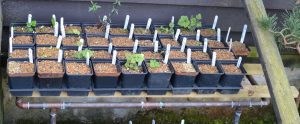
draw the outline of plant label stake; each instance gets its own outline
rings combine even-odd
[[[187,50],[187,63],[190,64],[191,62],[191,49],[189,47]]]
[[[9,40],[9,53],[12,53],[13,51],[12,45],[13,43],[12,44],[13,40],[13,37],[10,37]]]
[[[230,52],[232,48],[232,39],[231,37],[229,44],[229,50],[228,51]]]
[[[221,42],[221,29],[219,28],[217,28],[217,41],[220,42]]]
[[[138,52],[137,51],[138,44],[138,40],[136,39],[134,43],[133,52],[134,53]]]
[[[84,43],[84,40],[82,39],[80,39],[80,45],[78,47],[78,51],[81,51]]]
[[[158,51],[158,41],[154,41],[154,52],[157,53]]]
[[[130,28],[129,39],[132,39],[134,30],[134,24],[132,23]]]
[[[88,51],[86,54],[86,65],[90,66],[89,65],[90,53]]]
[[[106,22],[107,18],[106,14],[105,16],[104,14],[102,21],[105,22]]]
[[[11,35],[10,37],[14,37],[14,27],[12,25],[11,30],[10,34],[11,32],[10,36]]]
[[[30,14],[28,14],[28,19],[27,23],[31,23],[32,19],[32,15]]]
[[[180,29],[177,29],[176,32],[174,39],[176,41],[177,41],[180,33]]]
[[[108,53],[111,54],[113,45],[111,44],[113,43],[109,43]]]
[[[206,37],[204,40],[203,52],[206,53],[207,51],[208,43],[208,39]]]
[[[150,27],[152,20],[150,17],[147,22],[146,29],[147,30],[151,29],[150,28]]]
[[[239,56],[238,61],[236,66],[239,68],[241,64],[242,60],[242,57],[240,57]]]
[[[108,22],[106,26],[105,38],[108,39],[110,27],[110,24]]]
[[[64,18],[62,16],[60,19],[60,25],[61,33],[63,38],[66,37],[64,25]]]
[[[58,35],[58,22],[55,22],[54,31],[54,36],[57,37]]]
[[[143,61],[139,62],[138,61],[138,66],[141,66],[143,62]],[[144,59],[144,54],[141,54],[143,57]]]
[[[180,51],[183,52],[184,52],[187,40],[186,36],[185,38],[184,36],[182,43]]]
[[[171,46],[169,43],[167,46],[166,52],[165,50],[166,54],[165,52],[165,57],[163,62],[166,64],[168,63],[168,60]]]
[[[63,52],[60,48],[58,56],[58,61],[57,62],[61,63],[62,61],[63,56]]]
[[[215,30],[217,23],[218,19],[218,15],[216,15],[214,19],[213,25],[212,28],[213,29]]]
[[[152,123],[153,124],[155,124],[155,120],[153,118]]]
[[[229,35],[231,30],[231,27],[229,27],[227,33],[226,37],[225,42],[228,42]]]
[[[33,63],[33,52],[31,48],[28,49],[29,62],[32,63]]]
[[[181,124],[185,124],[185,120],[183,118],[181,121]]]
[[[174,23],[175,18],[173,17],[175,16],[172,16],[171,21],[171,23]]]
[[[200,30],[198,28],[196,36],[196,41],[200,41]]]
[[[158,33],[157,30],[155,30],[153,38],[153,42],[156,41]]]
[[[132,121],[129,121],[129,124],[132,124]]]
[[[62,37],[61,34],[58,38],[57,45],[56,43],[56,48],[59,49],[61,45],[62,41]]]
[[[247,25],[245,24],[243,28],[242,37],[241,35],[240,43],[243,43],[244,41],[247,29]]]
[[[127,29],[130,17],[131,16],[127,15],[126,16],[123,29]]]
[[[115,66],[116,62],[117,52],[115,49],[113,52],[112,60],[112,64],[114,64]]]
[[[52,16],[52,17],[56,23],[56,17],[54,13]]]
[[[216,52],[213,52],[212,59],[212,64],[211,62],[212,66],[215,66],[216,60]]]

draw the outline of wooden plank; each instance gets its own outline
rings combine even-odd
[[[264,75],[263,70],[261,64],[256,64],[247,63],[243,64],[243,66],[246,70],[247,71],[247,75]]]
[[[246,9],[249,15],[250,20],[252,25],[252,32],[256,42],[255,42],[258,49],[259,55],[262,61],[262,65],[264,69],[264,73],[266,77],[273,105],[276,115],[278,123],[289,124],[299,124],[300,120],[296,105],[293,96],[291,87],[289,85],[288,79],[284,70],[283,64],[275,42],[274,38],[271,33],[262,29],[259,25],[259,20],[262,18],[267,16],[264,5],[262,0],[242,0],[245,4]]]

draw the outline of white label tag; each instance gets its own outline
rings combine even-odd
[[[206,37],[204,40],[203,52],[206,53],[207,51],[208,43],[208,39]]]
[[[153,121],[152,119],[152,124],[156,124],[154,119]]]
[[[60,19],[60,24],[61,34],[63,38],[66,37],[64,25],[64,18],[62,16]]]
[[[177,41],[180,33],[180,29],[177,29],[176,32],[174,39],[176,41]]]
[[[112,60],[112,64],[114,64],[115,66],[116,62],[117,52],[115,49],[113,52]]]
[[[216,60],[216,52],[213,52],[212,59],[212,66],[215,66]]]
[[[154,41],[154,51],[155,53],[158,52],[158,41]]]
[[[89,59],[90,61],[90,53],[88,51],[86,54],[86,65],[90,66],[89,65],[90,63]]]
[[[247,29],[247,25],[245,24],[243,28],[241,39],[240,38],[240,43],[243,43],[244,41]]]
[[[134,30],[134,24],[132,23],[130,28],[129,39],[132,39]]]
[[[196,41],[200,41],[200,35],[201,33],[199,29],[197,31],[196,37]]]
[[[181,124],[185,124],[185,120],[183,120],[185,119],[181,120]]]
[[[58,27],[58,22],[55,22],[54,31],[54,36],[57,37],[58,35],[58,29],[59,25]]]
[[[56,48],[59,49],[61,45],[62,41],[62,36],[60,35],[57,40]]]
[[[13,42],[13,37],[10,37],[9,40],[9,52],[12,53],[13,51],[13,46],[12,48],[13,44],[12,46]]]
[[[184,52],[187,40],[186,36],[185,38],[184,36],[182,43],[180,51],[183,52]]]
[[[82,39],[80,39],[80,45],[78,47],[78,51],[82,51],[83,46],[84,42],[84,40]]]
[[[31,63],[33,63],[33,52],[31,48],[28,49],[29,61]]]
[[[164,61],[163,61],[166,65],[168,62],[168,60],[171,46],[169,43],[167,46],[166,52],[165,50],[165,54]]]
[[[152,19],[150,17],[147,22],[146,29],[147,30],[149,30],[151,25]]]
[[[105,22],[107,21],[107,17],[108,16],[104,15],[102,21]]]
[[[218,15],[216,15],[214,19],[213,25],[212,28],[213,29],[215,30],[217,23],[218,19]]]
[[[239,68],[241,64],[242,60],[242,57],[240,57],[239,56],[238,61],[236,66]]]
[[[52,16],[52,17],[56,23],[56,17],[54,13]]]
[[[217,41],[220,42],[221,42],[221,29],[219,27],[217,30]]]
[[[230,52],[232,48],[232,39],[231,37],[229,44],[229,50],[228,51]]]
[[[31,23],[32,19],[32,15],[30,14],[28,14],[28,19],[27,23]]]
[[[108,39],[110,27],[110,24],[108,22],[106,26],[105,38]]]
[[[191,49],[189,47],[187,50],[187,63],[189,63],[190,65],[191,61]]]
[[[229,27],[227,33],[226,37],[225,42],[228,42],[229,35],[231,30],[231,27]]]
[[[131,16],[127,15],[126,16],[123,29],[127,29],[130,17]]]
[[[155,30],[153,38],[153,42],[156,41],[158,33],[157,30]]]
[[[10,34],[11,32],[11,35],[10,37],[14,37],[14,27],[12,26],[10,30],[11,30]]]
[[[138,45],[138,40],[136,39],[134,43],[133,52],[134,53],[138,52],[137,51]]]
[[[112,43],[109,43],[108,53],[111,54],[113,46]]]
[[[173,17],[175,16],[172,16],[171,21],[171,23],[174,23],[175,18]]]
[[[60,49],[58,55],[58,61],[57,62],[61,63],[62,62],[63,54],[63,50]]]

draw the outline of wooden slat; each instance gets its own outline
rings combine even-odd
[[[269,89],[271,95],[271,99],[276,115],[278,123],[289,124],[299,124],[300,120],[296,105],[293,96],[292,89],[289,85],[288,79],[284,70],[284,67],[273,36],[271,33],[262,29],[259,24],[259,20],[267,16],[265,8],[262,0],[242,0],[245,4],[252,26],[252,32],[256,42],[255,42],[258,49],[259,55],[262,61],[262,65],[264,69],[264,73],[266,77]]]

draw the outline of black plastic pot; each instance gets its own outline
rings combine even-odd
[[[191,54],[191,58],[194,62],[199,61],[206,61],[208,60],[200,59],[193,59],[193,57]],[[203,52],[203,49],[201,48],[199,49],[191,49],[191,52],[195,52],[198,51]],[[209,62],[211,59],[211,54],[209,53],[210,51],[210,49],[207,49],[207,52],[205,53],[207,53],[209,57]],[[187,49],[185,51],[187,54]]]
[[[127,50],[131,52],[132,54],[133,48],[115,48],[114,50],[118,51],[116,52]],[[118,60],[125,61],[127,59],[121,59],[117,57]],[[139,48],[138,48],[136,53],[140,53]],[[118,54],[119,54],[119,53],[118,52]]]
[[[203,48],[203,41],[199,41],[201,44],[202,42],[202,45],[198,46],[189,46],[187,44],[185,48],[188,49],[188,48],[193,49],[202,49]],[[183,41],[184,36],[180,36],[179,38],[179,42],[181,46]],[[186,36],[187,40],[191,39],[196,40],[196,35],[195,37],[193,36]]]
[[[153,41],[153,36],[144,36],[146,37],[140,36],[136,36],[135,35],[134,40],[138,39],[136,40],[149,40]],[[141,46],[139,43],[139,49],[144,49],[149,50],[150,49],[154,49],[154,42],[153,45],[149,47],[150,46]],[[159,41],[158,43],[158,50],[162,49],[161,48],[161,45]],[[157,40],[158,42],[158,37]]]
[[[9,90],[12,96],[32,96],[33,90],[34,89],[12,89],[10,88]]]
[[[223,74],[223,72],[222,72],[220,67],[217,63],[216,66],[218,70],[218,73],[209,73],[201,72],[198,67],[201,64],[209,64],[210,66],[211,62],[212,61],[196,61],[198,62],[194,62],[194,65],[197,72],[199,72],[198,77],[197,75],[196,82],[197,86],[202,87],[217,87],[220,79]],[[213,93],[217,90],[215,89],[201,89],[197,90],[198,92],[198,93],[204,94],[208,94]]]
[[[95,53],[97,51],[103,51],[107,52],[108,55],[109,53],[108,52],[108,48],[91,48],[90,50],[94,52]],[[96,61],[94,60],[99,61],[103,61],[101,60],[108,61],[112,59],[113,58],[96,58],[93,56],[91,58],[92,61]],[[111,57],[113,56],[112,55],[114,48],[112,48],[112,53],[109,55],[111,55]]]
[[[161,27],[161,26],[165,28],[169,28],[169,24],[154,24],[152,28],[153,32],[156,30],[159,30],[157,29]],[[164,34],[158,33],[159,36],[168,36],[173,37],[174,34]],[[176,31],[173,27],[174,33],[176,32]]]
[[[148,52],[146,51],[154,52],[154,48],[144,49],[139,48],[139,50],[138,48],[139,53]],[[157,54],[158,53],[161,54],[161,58],[146,58],[144,55],[145,59],[145,60],[158,59],[164,59],[163,56],[164,55],[160,53],[162,53],[162,50],[158,50]]]
[[[44,57],[45,58],[41,57],[38,57],[38,48],[42,48],[40,47],[35,47],[35,55],[34,56],[38,59],[42,59],[53,60],[57,60],[58,58]],[[47,47],[44,48],[50,48],[53,47],[51,48],[56,49],[56,46],[51,46]],[[57,50],[57,57],[59,53],[59,50]]]
[[[129,26],[130,27],[130,23],[129,23],[127,28],[126,29],[128,32],[128,34],[114,34],[110,33],[110,36],[120,36],[129,37],[129,33],[130,31],[128,29]],[[124,26],[125,25],[118,24],[110,24],[110,28],[122,28],[123,30]],[[129,29],[130,29],[130,28],[129,28]]]
[[[83,23],[82,26],[82,30],[85,34],[90,35],[104,35],[105,33],[105,29],[102,33],[98,32],[100,33],[89,33],[85,31],[87,30],[85,30],[87,26],[92,26],[99,27],[99,24],[91,23]],[[105,25],[105,27],[106,27],[106,26]]]
[[[34,29],[37,35],[38,34],[50,34],[54,35],[54,31],[55,33],[54,28],[55,27],[52,27],[52,24],[48,22],[38,22],[36,25],[35,29]],[[39,27],[40,26],[44,26],[51,27],[53,28],[53,32],[52,33],[42,32],[36,32],[37,30],[36,31],[37,27]],[[58,25],[58,27],[59,27],[59,26]]]
[[[63,56],[64,60],[86,60],[84,59],[70,58],[66,58],[65,53],[65,52],[69,50],[73,50],[77,51],[79,49],[71,48],[63,48]],[[83,50],[87,48],[82,48]]]
[[[64,25],[65,27],[68,26],[72,26],[70,25],[75,26],[79,26],[81,29],[80,35],[82,35],[86,32],[84,32],[84,28],[83,28],[81,23],[77,22],[65,22]],[[68,35],[73,35],[75,34],[71,34],[69,33],[65,30],[66,31],[65,34]],[[65,29],[66,29],[67,28],[65,28]]]
[[[214,36],[204,36],[200,34],[201,41],[204,41],[205,38],[210,39],[215,39],[213,40],[217,39],[217,30],[214,31],[216,31],[216,35]],[[201,29],[199,30],[204,29],[211,29],[212,27],[212,25],[205,25],[200,28],[198,28],[195,30]],[[216,29],[217,29],[217,28],[216,27]]]
[[[53,35],[54,37],[54,34],[52,33],[38,33],[38,34],[34,34],[34,36],[35,42],[37,47],[48,47],[53,46],[51,47],[56,47],[56,44],[37,44],[37,41],[36,43],[37,40],[36,41],[37,37],[39,35],[44,35],[48,34],[49,35]],[[56,41],[57,43],[57,40]]]
[[[116,64],[116,68],[117,66],[118,73],[109,73],[111,72],[103,73],[99,73],[95,71],[94,66],[95,68],[94,64],[99,63],[111,63],[111,61],[92,61],[93,65],[94,75],[95,73],[94,80],[94,89],[97,89],[95,93],[95,95],[102,95],[100,94],[107,95],[113,95],[115,91],[116,90],[105,90],[101,91],[101,89],[112,88],[117,88],[120,74],[121,73],[121,69],[117,62]]]
[[[33,53],[33,59],[35,59],[36,55],[35,57],[36,53],[35,55],[36,50],[35,52],[35,47],[13,47],[13,50],[27,50],[27,52],[29,48],[31,48]],[[11,57],[9,51],[8,54],[9,59],[13,60],[17,60],[21,59],[28,60],[29,58],[28,57],[24,58],[13,58]]]
[[[90,61],[90,66],[89,66],[91,70],[91,73],[89,74],[80,75],[74,74],[68,74],[67,72],[66,63],[71,62],[81,63],[85,63],[85,61],[68,60],[65,61],[66,77],[66,82],[67,88],[82,88],[89,89],[91,86],[92,81],[92,77],[93,73],[91,65],[92,64]]]
[[[182,30],[180,32],[180,36],[183,37],[196,37],[196,31],[197,29],[194,30],[194,34],[191,35],[183,34],[182,31],[183,28],[177,25],[173,28],[176,29],[174,31],[176,35],[177,28],[178,29]]]
[[[39,92],[41,96],[60,96],[60,95],[62,91],[62,89],[61,88],[57,88],[55,89],[38,89]]]
[[[85,37],[86,36],[82,34],[78,35],[74,34],[67,34],[66,37],[81,37],[79,38],[84,39],[84,42],[83,47],[87,47],[87,41]],[[65,37],[64,39],[63,37],[61,45],[63,48],[69,48],[78,49],[78,45],[77,44],[75,45],[64,45],[64,41]]]
[[[233,53],[234,59],[230,60],[228,60],[220,59],[216,58],[217,61],[224,62],[232,62],[237,61],[237,57],[235,56],[234,55]],[[227,48],[223,48],[211,49],[209,48],[207,51],[211,58],[212,58],[212,55],[214,50],[223,49],[228,51],[228,49]],[[230,52],[232,52],[231,50]]]
[[[12,44],[12,47],[34,47],[35,43],[35,41],[34,34],[32,33],[27,33],[23,34],[25,33],[21,34],[17,33],[18,34],[14,34],[14,38],[17,36],[31,36],[32,38],[32,44]]]
[[[114,48],[124,48],[131,49],[134,47],[132,46],[116,46],[113,44],[112,44]],[[122,36],[124,35],[118,36],[120,35],[113,35],[115,36],[110,36],[110,42],[113,42],[113,38],[117,37],[121,37],[128,38],[128,36]],[[132,39],[133,44],[134,44],[134,40]]]
[[[103,35],[97,35],[91,34],[87,34],[85,38],[86,39],[86,43],[88,48],[108,48],[109,46],[110,45],[104,46],[90,46],[88,43],[88,38],[91,37],[98,37],[105,38],[105,36]],[[108,45],[111,41],[110,37],[110,35],[107,40]]]
[[[168,38],[168,39],[172,39],[173,40],[174,39],[173,36],[167,36],[169,35],[161,36],[160,35],[158,36],[159,44],[161,44],[163,50],[164,50],[168,47],[166,46],[163,44],[162,45],[161,39]],[[182,46],[174,47],[176,46],[171,46],[171,49],[180,49],[181,47]],[[178,41],[178,40],[176,42],[180,43]],[[179,38],[178,37],[178,39],[179,39]],[[174,40],[174,42],[175,42],[175,41]],[[179,45],[180,45],[180,44],[179,43]]]
[[[151,34],[138,34],[134,33],[132,34],[136,37],[153,37],[154,30],[153,32],[152,28],[153,30],[152,26],[153,28],[153,24],[151,24],[149,29]],[[145,28],[146,30],[146,24],[135,24],[134,28],[136,29],[137,28]],[[131,25],[128,26],[128,30],[130,33],[130,27]]]
[[[91,90],[90,89],[80,88],[70,88],[66,89],[66,91],[69,97],[70,96],[88,96],[88,95]]]
[[[10,27],[14,27],[14,28],[18,26],[20,26],[24,27],[22,26],[27,27],[27,22],[13,22],[15,23],[11,23]],[[34,32],[18,32],[14,31],[14,34],[31,34]]]

